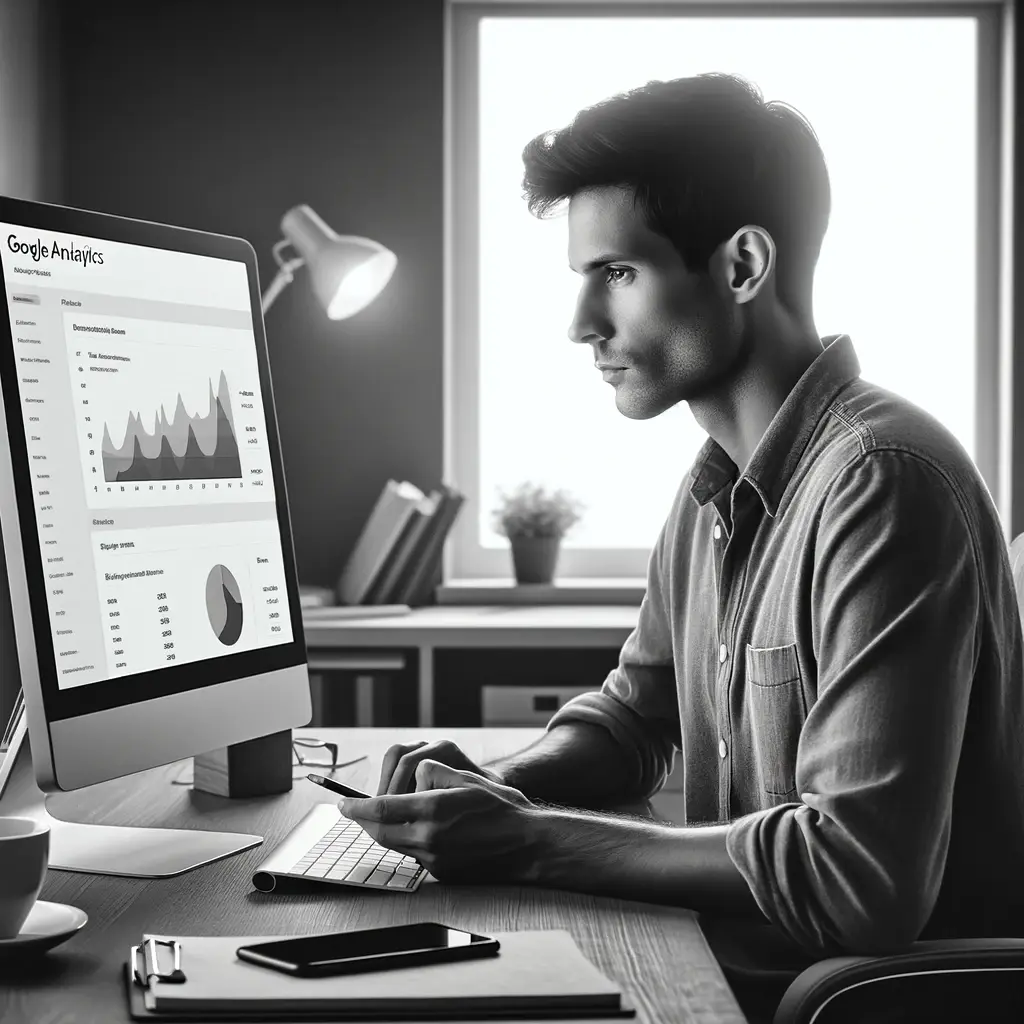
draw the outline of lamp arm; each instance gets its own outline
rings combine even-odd
[[[293,271],[304,265],[305,261],[302,257],[296,257],[286,262],[281,258],[281,250],[291,243],[286,240],[280,240],[273,248],[273,255],[279,267],[278,273],[264,293],[262,299],[262,310],[265,316],[267,311],[286,286],[292,281],[294,276]]]
[[[262,299],[262,310],[264,315],[278,296],[293,279],[293,274],[282,267],[264,293]]]

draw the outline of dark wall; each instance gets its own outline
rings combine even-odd
[[[0,0],[0,175],[0,193],[25,199],[61,203],[63,196],[63,176],[61,116],[62,78],[56,43],[60,24],[60,6],[40,0]],[[0,733],[5,725],[21,683],[3,544],[0,543]]]
[[[316,302],[303,269],[267,313],[266,325],[300,582],[332,584],[386,478],[407,479],[426,490],[440,480],[442,469],[442,280],[443,6],[440,0],[293,0],[285,4],[240,0],[148,0],[144,3],[94,0],[64,4],[62,39],[65,98],[65,199],[69,205],[242,236],[256,247],[264,290],[277,270],[271,252],[285,210],[306,202],[339,233],[374,237],[398,254],[398,269],[382,296],[348,321],[329,322]]]

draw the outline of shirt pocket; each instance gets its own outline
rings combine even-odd
[[[779,647],[757,648],[746,645],[746,674],[748,686],[754,754],[765,793],[776,803],[793,801],[796,797],[795,768],[799,736],[806,716],[799,665],[795,643]]]

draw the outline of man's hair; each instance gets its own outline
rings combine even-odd
[[[567,127],[538,135],[524,147],[524,197],[532,214],[542,218],[575,193],[602,186],[629,187],[648,227],[671,241],[689,271],[706,274],[713,251],[745,224],[756,224],[769,232],[776,244],[776,288],[779,301],[799,315],[810,315],[813,274],[829,219],[831,197],[828,171],[815,131],[799,111],[779,101],[765,103],[760,88],[736,75],[710,73],[667,81],[656,80],[581,110]]]

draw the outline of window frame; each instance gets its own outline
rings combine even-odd
[[[771,0],[719,0],[715,3],[663,0],[632,3],[627,0],[444,0],[444,476],[465,494],[465,504],[443,548],[443,579],[446,586],[507,579],[512,587],[508,551],[480,547],[476,533],[480,499],[478,389],[479,357],[478,85],[479,23],[483,17],[664,16],[669,13],[703,17],[972,16],[977,22],[978,105],[976,168],[976,450],[975,461],[1002,518],[1007,539],[1024,529],[1024,472],[1013,473],[1014,434],[1022,434],[1016,449],[1024,460],[1024,423],[1014,429],[1012,409],[1024,406],[1024,360],[1013,361],[1018,310],[1013,301],[1015,248],[1020,218],[1014,214],[1014,12],[1011,0],[903,0],[889,4],[858,0],[810,0],[782,3]],[[643,585],[651,549],[585,549],[565,546],[559,558],[559,580],[598,590],[624,583]]]

